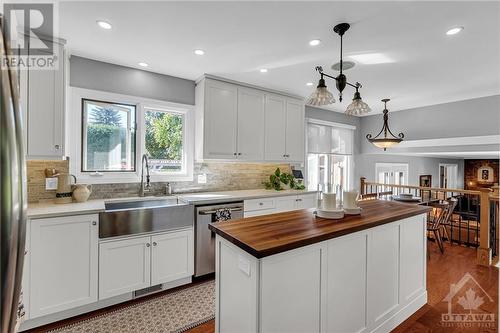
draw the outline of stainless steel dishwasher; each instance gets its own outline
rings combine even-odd
[[[215,213],[221,209],[228,209],[231,213],[231,220],[239,219],[243,218],[243,202],[236,202],[232,203],[228,203],[202,206],[197,206],[196,209],[195,237],[196,237],[195,248],[195,277],[215,272],[215,235],[212,231],[208,229],[208,224],[216,222]]]

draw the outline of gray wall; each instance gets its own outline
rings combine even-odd
[[[395,135],[400,132],[404,132],[406,140],[411,140],[473,136],[496,135],[500,134],[500,95],[492,96],[436,105],[394,112],[390,112],[390,103],[389,106],[389,126]],[[361,118],[361,132],[365,135],[369,133],[376,136],[382,125],[382,116],[377,114]],[[376,153],[380,151],[366,140],[361,140],[361,153]]]
[[[195,82],[190,80],[155,73],[128,67],[93,60],[76,56],[71,56],[70,61],[70,85],[76,87],[110,92],[185,104],[195,105]]]

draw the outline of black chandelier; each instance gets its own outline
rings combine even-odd
[[[318,73],[320,73],[320,79],[316,90],[312,93],[307,102],[308,105],[319,106],[331,104],[335,102],[333,95],[327,88],[324,77],[333,78],[336,82],[336,86],[339,93],[339,101],[342,102],[342,92],[347,85],[356,89],[352,103],[346,109],[345,113],[349,115],[362,115],[371,111],[370,107],[364,102],[362,100],[359,90],[362,86],[358,81],[354,84],[348,82],[346,77],[343,73],[343,36],[350,27],[349,23],[340,23],[333,28],[333,31],[340,36],[340,64],[339,69],[340,71],[339,75],[335,77],[324,73],[322,66],[316,66],[315,68]]]
[[[386,149],[400,143],[402,140],[403,142],[404,134],[400,132],[397,137],[393,134],[389,128],[388,123],[388,112],[386,104],[391,99],[383,99],[381,100],[384,104],[383,117],[383,126],[379,133],[373,138],[371,134],[367,134],[366,137],[369,141],[377,147],[382,148],[386,151]],[[380,136],[383,132],[383,137]]]

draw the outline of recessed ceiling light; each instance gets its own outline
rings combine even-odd
[[[316,46],[320,44],[321,42],[321,40],[319,39],[314,39],[310,41],[309,40],[309,45],[314,46]]]
[[[450,29],[445,33],[448,35],[454,35],[459,33],[465,28],[463,27],[455,27]]]
[[[148,64],[144,62],[139,62],[138,65],[142,67],[148,67]]]
[[[99,21],[96,21],[99,26],[104,29],[108,30],[112,29],[112,25],[108,22],[101,20],[97,20]]]
[[[363,64],[375,64],[392,63],[396,61],[387,56],[381,53],[367,53],[369,54],[364,54],[354,55],[348,56],[357,62]]]
[[[260,71],[262,73],[267,73],[268,71],[269,70],[265,68],[261,68]]]
[[[312,82],[308,82],[307,84],[306,82],[306,86],[313,86],[313,83]]]
[[[194,49],[194,53],[197,55],[204,55],[205,53],[205,51],[200,49],[196,49],[195,51]]]

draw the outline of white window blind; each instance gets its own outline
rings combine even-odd
[[[307,153],[330,154],[351,155],[353,152],[353,136],[354,128],[331,125],[309,121],[307,131],[307,136],[308,142],[307,149]]]

